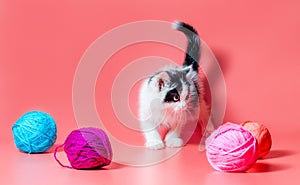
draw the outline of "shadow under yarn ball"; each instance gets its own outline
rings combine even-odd
[[[39,111],[31,111],[21,116],[14,124],[12,128],[15,146],[21,151],[28,153],[41,153],[46,151],[53,146],[55,142],[57,137],[57,133],[56,124],[54,120],[49,114]]]

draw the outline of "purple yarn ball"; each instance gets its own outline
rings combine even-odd
[[[112,152],[111,145],[109,139],[104,131],[100,129],[96,128],[88,127],[90,128],[83,128],[72,131],[67,138],[64,144],[64,150],[70,163],[73,168],[78,169],[87,169],[100,167],[104,166],[109,165],[112,159]]]

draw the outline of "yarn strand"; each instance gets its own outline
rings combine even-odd
[[[62,164],[58,158],[57,158],[56,154],[59,148],[63,147],[65,144],[60,144],[62,145],[57,146],[54,151],[54,157],[57,162],[63,167],[66,168],[73,169],[73,167],[66,165]]]

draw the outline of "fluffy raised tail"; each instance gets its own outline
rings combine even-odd
[[[173,24],[173,28],[182,32],[185,34],[188,40],[188,44],[187,46],[185,60],[183,64],[183,66],[188,66],[192,65],[193,70],[198,71],[199,64],[198,63],[200,56],[200,39],[199,39],[197,31],[191,26],[185,23],[177,21],[176,20]]]

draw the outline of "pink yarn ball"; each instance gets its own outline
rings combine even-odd
[[[110,142],[106,134],[103,130],[96,128],[88,127],[90,128],[83,128],[72,131],[67,138],[63,145],[57,147],[55,151],[54,156],[56,160],[61,166],[70,168],[81,169],[88,169],[100,167],[105,166],[110,164],[112,157],[112,151]],[[64,165],[57,159],[56,154],[58,148],[62,147],[64,145],[64,150],[70,163],[72,167]]]
[[[249,169],[255,163],[258,158],[257,142],[255,138],[251,132],[239,125],[230,123],[226,123],[213,132],[209,137],[206,142],[206,153],[208,161],[215,170],[227,172],[243,172]]]

